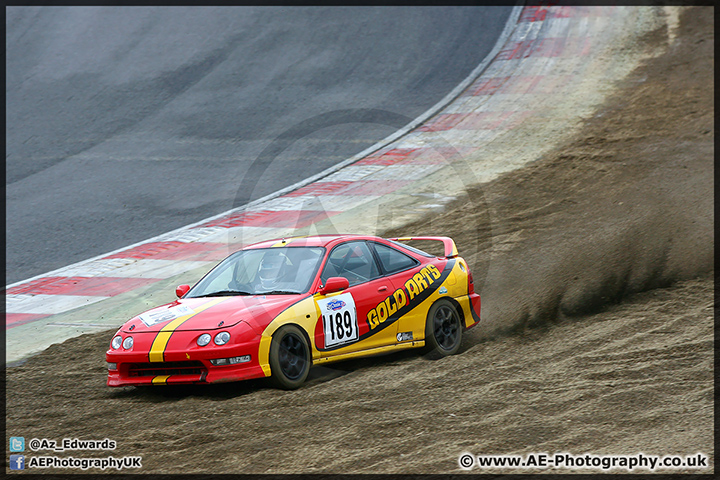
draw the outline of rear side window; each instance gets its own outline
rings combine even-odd
[[[334,248],[329,256],[321,277],[323,284],[331,277],[344,277],[348,279],[350,286],[356,285],[379,277],[380,275],[374,258],[368,247],[364,241],[354,241],[341,244]]]
[[[380,260],[381,265],[386,273],[393,273],[408,269],[413,267],[419,263],[418,261],[407,255],[390,247],[377,243],[373,243],[373,246]]]

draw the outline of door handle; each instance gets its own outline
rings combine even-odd
[[[388,287],[386,286],[382,286],[378,288],[378,292],[383,292],[388,290]]]

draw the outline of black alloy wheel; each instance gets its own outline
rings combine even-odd
[[[288,325],[281,328],[274,334],[270,349],[270,362],[272,379],[277,387],[284,389],[295,389],[301,386],[307,377],[311,363],[310,352],[307,341],[300,329],[292,325]]]
[[[462,327],[460,317],[454,305],[449,301],[445,299],[439,299],[431,308],[429,312],[426,327],[426,336],[425,340],[427,349],[438,356],[443,357],[457,353],[460,347],[462,334]]]

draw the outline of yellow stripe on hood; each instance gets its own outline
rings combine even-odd
[[[216,298],[194,309],[194,313],[176,318],[163,327],[158,333],[153,342],[149,354],[149,362],[164,362],[164,352],[167,346],[169,340],[173,332],[182,324],[186,321],[202,311],[207,309],[227,299],[228,298]]]

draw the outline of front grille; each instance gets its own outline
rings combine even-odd
[[[178,362],[166,362],[144,363],[137,363],[129,365],[129,371],[128,375],[132,377],[154,376],[163,375],[199,375],[208,372],[206,368],[200,361],[182,361]]]

